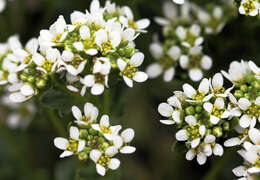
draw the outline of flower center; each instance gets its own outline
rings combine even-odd
[[[50,60],[45,60],[42,65],[43,68],[48,72],[50,72],[52,69],[52,67],[54,63]]]
[[[102,132],[107,134],[111,134],[111,129],[108,127],[104,126],[100,126],[100,128]]]
[[[83,60],[79,57],[75,57],[71,62],[71,65],[75,67],[76,68],[78,68],[80,64],[82,61]]]
[[[110,157],[107,155],[102,155],[97,162],[99,164],[104,167],[108,166],[110,163]]]
[[[201,134],[200,136],[199,127],[199,125],[194,125],[196,126],[190,126],[186,128],[187,133],[187,137],[188,136],[190,140],[194,140],[195,139],[200,138]]]
[[[127,65],[123,71],[122,70],[122,75],[127,77],[131,79],[132,78],[134,77],[137,71],[137,69],[132,65]]]
[[[105,51],[105,53],[112,49],[113,47],[112,48],[112,43],[108,41],[107,42],[103,42],[102,45],[102,49],[104,53]]]
[[[26,56],[24,60],[25,65],[26,64],[29,64],[30,60],[31,62],[32,55],[28,55],[30,56]]]
[[[55,38],[54,36],[52,39],[52,40],[54,43],[58,43],[60,40],[62,36],[62,33],[58,33]]]
[[[159,60],[159,63],[163,69],[168,69],[173,66],[175,66],[175,62],[169,57],[167,56],[163,56],[165,57],[161,57]]]
[[[215,117],[221,118],[222,114],[223,114],[224,110],[219,107],[215,106],[214,106],[212,110],[212,115],[217,116]]]
[[[128,22],[129,28],[136,29],[138,28],[138,26],[135,22],[134,20],[129,20]]]
[[[105,75],[104,75],[100,73],[98,73],[94,74],[95,78],[94,76],[95,80],[95,83],[104,84],[105,84]]]
[[[245,9],[246,13],[249,13],[253,11],[254,9],[255,11],[255,6],[253,2],[249,0],[248,1],[242,4],[244,8],[244,11]]]
[[[260,115],[260,107],[254,104],[252,105],[246,110],[246,114],[247,114],[251,117],[256,117],[257,119]]]
[[[225,88],[223,87],[217,87],[213,89],[215,95],[216,94],[224,94],[225,92]]]
[[[67,146],[67,150],[73,152],[74,153],[78,151],[78,141],[74,139],[69,139],[69,142]]]
[[[203,100],[204,96],[205,98],[205,93],[203,92],[198,92],[192,96],[193,101],[194,100],[199,100],[197,101]]]

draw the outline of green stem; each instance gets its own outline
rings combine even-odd
[[[211,164],[215,164],[214,165],[204,177],[203,180],[216,180],[217,178],[218,173],[224,168],[226,163],[231,159],[234,154],[236,154],[235,151],[236,153],[236,148],[231,148],[233,149],[230,149],[225,152],[224,156],[221,157],[221,159],[215,161]]]
[[[65,129],[64,127],[61,123],[61,122],[57,116],[54,112],[54,111],[51,110],[47,108],[45,108],[45,110],[49,117],[49,119],[55,128],[57,132],[59,135],[60,136],[64,137],[67,134]]]
[[[104,114],[109,114],[110,110],[110,93],[109,89],[106,89],[104,93]]]

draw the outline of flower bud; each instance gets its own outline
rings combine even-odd
[[[243,91],[239,90],[236,90],[234,94],[236,96],[234,97],[240,98],[244,96],[244,95]]]
[[[36,81],[36,85],[38,88],[42,88],[46,86],[46,81],[41,79],[41,80]]]
[[[215,135],[217,137],[221,137],[223,135],[223,131],[221,127],[214,127],[213,130],[213,135]]]
[[[88,158],[88,156],[86,152],[83,151],[79,153],[78,156],[79,160],[85,160],[85,162]]]
[[[248,86],[246,85],[242,85],[241,87],[240,85],[240,90],[244,92],[247,92],[248,90]]]
[[[135,52],[135,48],[128,46],[130,47],[125,48],[125,53],[126,57],[130,57],[129,58],[133,56]]]
[[[195,114],[195,111],[193,106],[190,106],[185,109],[186,114],[191,115]]]
[[[88,131],[85,129],[81,130],[80,131],[80,137],[83,138],[87,138],[88,136]]]
[[[229,131],[230,127],[229,122],[225,122],[223,125],[223,129],[226,131]]]

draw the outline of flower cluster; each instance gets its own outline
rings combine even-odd
[[[122,129],[121,125],[112,126],[109,122],[109,116],[104,114],[98,122],[99,111],[94,105],[90,103],[86,103],[84,107],[84,113],[76,106],[72,106],[72,112],[75,119],[74,123],[75,125],[71,126],[69,130],[70,137],[67,139],[60,137],[54,139],[54,143],[56,147],[65,151],[59,156],[62,158],[67,157],[73,155],[78,155],[79,160],[86,161],[89,159],[93,161],[96,165],[97,173],[104,177],[108,169],[115,170],[120,167],[120,161],[116,158],[114,156],[119,153],[126,154],[130,154],[135,152],[135,147],[129,145],[135,134],[134,130],[129,128],[124,130],[120,133],[118,132]]]
[[[123,7],[118,7],[113,3],[107,1],[104,8],[100,6],[99,0],[93,0],[91,4],[90,11],[86,10],[86,13],[76,11],[71,14],[71,24],[67,24],[62,16],[47,30],[41,30],[40,35],[38,39],[33,38],[23,47],[16,36],[10,37],[7,43],[0,44],[0,84],[9,84],[9,90],[12,94],[10,96],[11,100],[15,102],[23,102],[38,94],[42,93],[56,82],[52,80],[56,77],[61,78],[67,88],[73,92],[80,93],[83,97],[86,93],[87,89],[90,89],[90,93],[94,95],[99,95],[103,93],[105,88],[108,88],[111,80],[114,84],[121,77],[129,87],[133,87],[133,82],[143,82],[147,80],[148,75],[138,69],[144,61],[144,54],[139,51],[135,48],[134,39],[141,33],[146,32],[145,28],[149,26],[149,19],[143,19],[135,22],[131,9],[127,6]]]
[[[245,166],[234,169],[235,175],[248,176],[251,174],[260,172],[259,159],[259,139],[260,134],[258,129],[260,118],[260,69],[254,62],[235,61],[230,64],[229,72],[223,71],[214,75],[212,79],[203,79],[200,84],[198,90],[195,90],[190,84],[183,84],[183,91],[175,91],[173,96],[168,99],[166,103],[161,103],[158,108],[159,113],[167,119],[160,122],[167,125],[177,124],[177,130],[176,137],[177,141],[183,141],[187,150],[186,159],[191,160],[196,156],[199,164],[204,164],[207,158],[213,154],[221,157],[224,151],[222,144],[224,139],[224,146],[229,147],[238,145],[242,145],[244,149],[239,151],[240,155],[245,159]],[[223,75],[234,85],[227,89],[224,86],[224,80]],[[238,136],[232,137],[234,133]]]
[[[175,74],[182,74],[184,72],[188,71],[189,78],[193,81],[200,81],[203,77],[203,72],[211,69],[212,65],[212,59],[203,52],[203,44],[206,34],[217,34],[222,30],[229,16],[224,15],[226,12],[225,6],[218,6],[216,5],[210,8],[203,9],[192,3],[187,2],[180,7],[176,7],[173,3],[165,3],[163,6],[163,11],[166,18],[158,17],[154,18],[156,22],[163,27],[164,42],[162,43],[156,38],[150,47],[150,51],[157,62],[152,64],[148,67],[147,72],[150,78],[155,78],[163,73],[164,77],[163,78],[166,83],[172,80]],[[181,72],[176,73],[176,70]]]
[[[260,5],[258,0],[235,0],[234,3],[238,8],[240,14],[250,16],[255,16],[259,15]]]

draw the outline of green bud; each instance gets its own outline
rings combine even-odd
[[[83,138],[87,138],[88,136],[88,131],[85,129],[81,130],[80,131],[80,137]]]
[[[196,106],[195,111],[196,109],[197,114],[198,113],[202,112],[203,108],[200,106]]]
[[[94,139],[93,138],[93,136],[92,135],[88,135],[87,139],[90,140]]]
[[[90,135],[91,134],[92,135],[96,135],[98,132],[92,128],[89,130]]]
[[[130,57],[129,58],[133,56],[135,52],[135,48],[128,46],[129,47],[125,48],[125,53],[126,57]]]
[[[189,115],[194,115],[195,113],[194,107],[192,106],[190,106],[185,109],[185,113]]]
[[[28,80],[27,79],[27,75],[24,73],[23,72],[20,76],[20,79],[24,81]]]
[[[110,145],[106,142],[105,141],[102,145],[103,148],[105,149],[109,147]]]
[[[252,74],[247,76],[246,75],[247,80],[249,83],[254,81],[255,80],[255,76]]]
[[[221,137],[223,135],[223,131],[221,127],[214,127],[213,130],[213,135],[215,135],[217,137]]]
[[[88,158],[88,154],[85,152],[83,151],[79,153],[78,156],[79,160],[87,160]]]
[[[223,129],[226,131],[229,131],[230,127],[229,122],[225,122],[223,125]]]
[[[121,56],[125,56],[125,52],[123,48],[120,48],[118,51],[119,55]]]
[[[246,85],[242,85],[241,87],[240,85],[240,90],[244,92],[247,92],[248,90],[248,86]]]
[[[44,80],[38,80],[37,82],[36,80],[36,85],[38,88],[42,88],[46,86],[46,81]]]
[[[199,119],[200,114],[199,116],[199,114],[195,114],[194,117],[197,119]]]
[[[211,134],[212,133],[211,129],[207,129],[206,132],[206,136]]]
[[[257,89],[260,87],[259,83],[256,81],[253,82],[253,87]]]
[[[105,142],[105,139],[103,137],[99,137],[98,140],[99,143],[101,144]]]
[[[244,96],[244,95],[243,91],[239,90],[236,90],[234,94],[235,97],[240,98]]]
[[[245,93],[244,96],[245,98],[250,99],[251,95],[250,97],[250,93]]]

